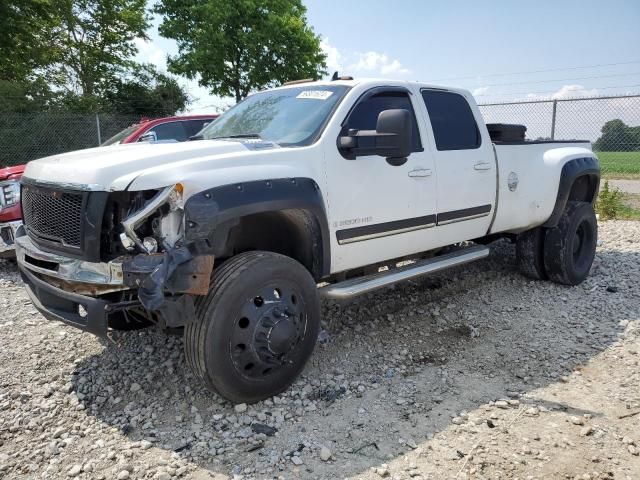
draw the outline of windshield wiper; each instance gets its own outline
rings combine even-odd
[[[246,133],[248,134],[244,134],[224,135],[225,136],[213,137],[209,139],[211,140],[217,139],[232,138],[255,138],[262,139],[261,135],[258,133]]]

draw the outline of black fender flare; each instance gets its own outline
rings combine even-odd
[[[543,225],[545,227],[555,227],[565,209],[567,203],[570,199],[570,195],[575,182],[579,177],[589,177],[591,187],[588,193],[588,198],[584,199],[586,201],[595,202],[599,190],[600,174],[600,167],[597,158],[593,157],[584,157],[570,160],[562,166],[557,196],[554,208],[551,215]]]
[[[330,236],[324,201],[319,187],[315,181],[309,178],[296,177],[261,180],[231,184],[216,187],[202,191],[188,198],[184,205],[185,217],[185,240],[194,246],[197,253],[216,253],[226,241],[230,229],[243,217],[254,214],[287,210],[303,210],[311,213],[320,230],[314,237],[322,237],[311,247],[323,257],[315,276],[320,278],[330,274]]]

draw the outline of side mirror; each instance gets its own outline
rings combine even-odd
[[[387,162],[396,167],[405,163],[412,150],[413,142],[412,136],[413,132],[410,112],[405,109],[391,109],[383,111],[379,114],[375,130],[349,130],[346,136],[338,137],[338,147],[342,155],[348,159],[354,159],[359,156],[378,155],[387,158]]]
[[[153,131],[151,131],[144,134],[139,138],[138,142],[153,142],[157,141],[157,134]]]

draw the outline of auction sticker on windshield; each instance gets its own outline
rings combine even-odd
[[[307,91],[303,91],[298,94],[296,98],[307,99],[325,100],[329,98],[333,93],[332,91],[320,90],[311,90]]]

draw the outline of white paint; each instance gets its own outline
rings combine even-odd
[[[58,155],[30,162],[23,177],[46,182],[98,186],[103,190],[143,190],[163,187],[179,182],[184,185],[184,198],[213,187],[257,180],[293,177],[312,178],[319,186],[324,199],[330,232],[331,254],[331,269],[333,273],[486,235],[496,208],[496,189],[500,195],[491,232],[517,232],[541,224],[550,216],[555,202],[562,165],[571,159],[593,155],[589,149],[570,144],[496,145],[498,172],[493,147],[479,111],[470,93],[459,89],[446,89],[462,95],[469,101],[482,134],[482,146],[476,150],[437,152],[420,89],[434,86],[413,82],[363,79],[351,81],[317,82],[318,86],[341,84],[352,87],[338,107],[318,141],[311,146],[249,150],[239,142],[214,140],[165,144],[137,144],[97,148]],[[403,166],[390,166],[384,158],[373,156],[346,161],[338,152],[336,142],[343,120],[359,96],[373,86],[406,86],[411,92],[424,151],[411,154]],[[340,245],[336,239],[336,230],[424,216],[492,204],[492,212],[479,218]],[[511,171],[520,179],[516,191],[509,191],[508,178]],[[431,173],[418,176],[415,171]]]

